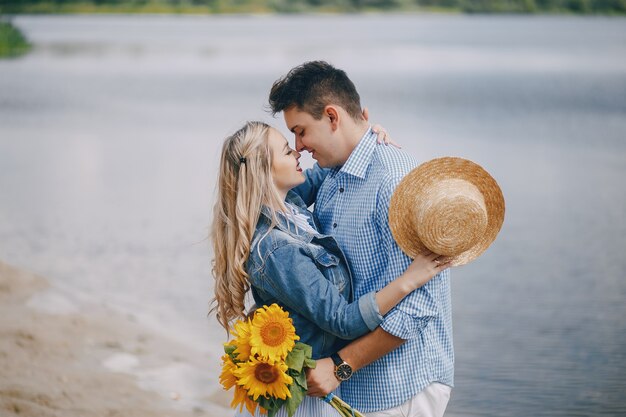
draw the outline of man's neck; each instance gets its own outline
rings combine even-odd
[[[367,122],[363,121],[363,122],[356,123],[347,130],[346,135],[346,141],[348,153],[343,163],[345,163],[352,153],[356,148],[367,131],[369,130],[370,126]]]

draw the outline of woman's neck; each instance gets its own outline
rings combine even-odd
[[[278,191],[278,195],[280,198],[280,205],[279,203],[275,203],[274,205],[278,205],[278,207],[271,207],[276,211],[286,212],[286,198],[289,190],[276,190]]]
[[[284,196],[280,196],[284,198],[282,198],[281,202],[276,202],[270,205],[270,208],[275,211],[278,212],[287,212],[287,210],[285,198]]]
[[[285,201],[289,190],[279,190],[281,189],[277,190],[279,196],[281,200],[282,201],[284,202]]]

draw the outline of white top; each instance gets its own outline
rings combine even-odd
[[[309,233],[316,234],[318,233],[310,224],[307,217],[299,211],[296,207],[289,203],[284,203],[290,212],[291,218],[298,227],[308,232]]]

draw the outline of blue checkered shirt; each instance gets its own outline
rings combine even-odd
[[[411,261],[394,241],[388,223],[388,208],[393,191],[404,175],[417,166],[417,161],[405,152],[394,147],[376,144],[376,135],[369,129],[343,166],[332,169],[320,187],[314,209],[322,233],[334,236],[347,257],[354,279],[354,294],[356,298],[382,287],[403,273]],[[400,405],[434,381],[453,386],[453,359],[450,278],[449,270],[445,270],[423,287],[412,293],[386,315],[381,326],[386,332],[406,340],[400,347],[355,373],[353,377],[341,385],[343,399],[362,412],[380,411]]]

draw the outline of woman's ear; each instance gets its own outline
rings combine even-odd
[[[324,110],[324,114],[328,119],[330,123],[331,127],[333,131],[337,130],[340,116],[339,112],[336,107],[332,105],[327,105]]]

